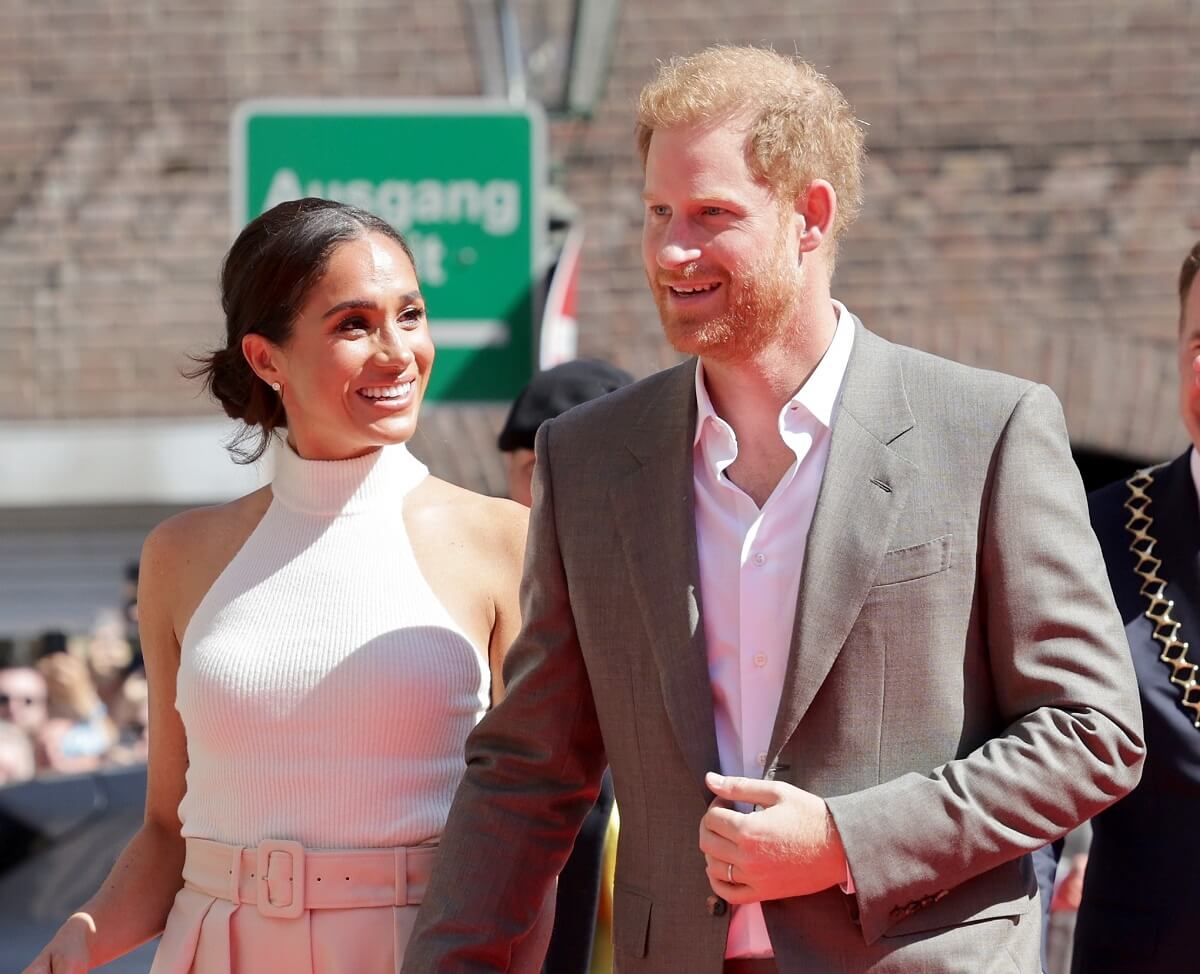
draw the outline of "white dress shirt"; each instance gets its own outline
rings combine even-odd
[[[721,773],[736,776],[763,776],[787,664],[807,538],[829,452],[832,423],[854,339],[854,321],[843,305],[834,301],[838,322],[832,341],[812,375],[779,412],[779,433],[796,458],[761,508],[724,473],[739,455],[735,431],[716,413],[706,390],[702,363],[696,370],[697,423],[693,451],[695,511],[703,619]],[[729,958],[773,956],[760,904],[733,907],[725,957]]]

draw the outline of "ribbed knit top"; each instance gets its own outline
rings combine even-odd
[[[440,835],[464,767],[464,741],[489,704],[490,676],[484,655],[469,640],[425,581],[414,556],[401,514],[406,495],[427,476],[427,468],[400,444],[348,461],[308,461],[285,448],[278,451],[272,501],[257,527],[202,599],[183,636],[176,701],[187,735],[186,793],[179,807],[183,835],[249,846],[268,838],[296,840],[313,849],[412,846]]]

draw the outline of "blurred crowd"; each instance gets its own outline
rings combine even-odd
[[[126,581],[127,589],[123,607],[102,612],[89,632],[75,635],[53,630],[42,633],[23,657],[0,661],[0,786],[16,783],[44,773],[80,773],[107,766],[145,762],[147,751],[147,687],[137,635],[136,566],[129,566]]]

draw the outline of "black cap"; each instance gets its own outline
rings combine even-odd
[[[633,382],[632,375],[606,362],[595,360],[572,360],[536,374],[514,402],[498,438],[499,450],[506,452],[524,448],[533,449],[536,432],[543,422],[556,417],[571,408],[597,398]]]

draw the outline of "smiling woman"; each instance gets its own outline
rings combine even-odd
[[[519,624],[518,591],[525,533],[525,508],[439,482],[407,449],[435,356],[410,250],[396,230],[367,212],[326,200],[308,199],[278,205],[247,226],[226,257],[221,279],[227,338],[196,370],[229,415],[246,423],[246,434],[230,448],[241,462],[257,459],[276,440],[274,482],[230,504],[187,512],[160,524],[147,539],[141,562],[139,612],[150,694],[150,754],[146,819],[98,894],[64,924],[26,974],[89,970],[163,931],[154,974],[306,970],[328,974],[398,971],[463,765],[466,735],[502,691],[499,667]],[[552,920],[548,910],[510,970],[537,970]]]
[[[361,371],[366,364],[355,360],[374,356],[380,372],[400,373],[396,366],[402,353],[415,360],[415,345],[424,351],[422,391],[434,358],[412,255],[403,237],[387,223],[368,212],[326,200],[310,198],[279,204],[248,225],[230,249],[222,269],[222,304],[226,317],[226,343],[201,360],[191,376],[201,378],[229,416],[246,424],[243,435],[230,446],[238,462],[251,462],[263,456],[274,430],[288,426],[289,408],[306,410],[303,418],[325,428],[336,416],[325,415],[334,376],[325,374],[318,385],[315,381],[331,364]],[[414,421],[418,396],[410,398]],[[384,307],[389,302],[402,304],[402,309]],[[246,440],[257,440],[246,450]]]

